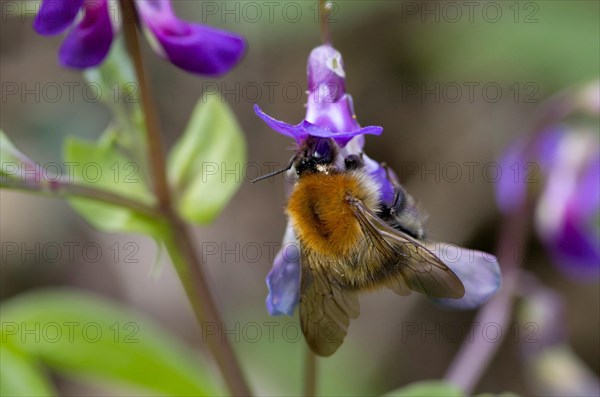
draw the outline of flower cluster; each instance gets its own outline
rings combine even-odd
[[[178,18],[173,11],[170,0],[135,0],[143,29],[154,50],[161,56],[180,68],[192,73],[211,75],[220,75],[227,72],[239,62],[244,54],[246,45],[244,39],[239,35],[202,25],[188,22]],[[106,58],[116,33],[119,28],[116,18],[110,18],[118,9],[113,0],[42,0],[41,7],[34,21],[34,28],[40,35],[57,35],[70,28],[59,50],[59,61],[63,66],[81,69],[97,66]]]
[[[299,145],[308,137],[331,138],[337,143],[343,156],[354,154],[360,154],[365,163],[366,170],[379,187],[380,202],[390,207],[394,199],[394,173],[368,157],[363,151],[365,139],[363,135],[381,135],[383,128],[376,126],[361,127],[354,112],[352,97],[345,90],[345,73],[341,54],[330,45],[323,45],[313,49],[309,57],[307,66],[308,86],[308,97],[305,120],[293,125],[274,119],[255,106],[255,112],[271,128],[278,133],[294,138]],[[292,315],[299,301],[301,268],[298,244],[293,228],[288,221],[281,251],[277,254],[272,268],[267,277],[269,292],[266,302],[270,315]],[[446,263],[463,282],[466,292],[462,299],[441,299],[436,301],[443,305],[458,308],[473,308],[484,302],[496,292],[500,285],[500,273],[496,260],[479,252],[469,251],[475,255],[469,260]],[[295,181],[292,169],[285,182],[293,185]]]
[[[505,153],[501,160],[502,169],[529,171],[535,172],[533,180],[524,175],[513,175],[509,173],[502,178],[497,186],[497,201],[502,211],[506,213],[511,212],[523,205],[528,198],[535,196],[535,227],[537,234],[556,265],[568,275],[580,279],[597,279],[600,274],[600,203],[600,144],[597,132],[583,128],[581,122],[576,125],[567,122],[544,130],[537,134],[533,142],[520,139],[513,143]],[[600,87],[596,84],[596,96]]]

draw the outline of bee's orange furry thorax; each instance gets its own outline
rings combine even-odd
[[[330,174],[317,173],[303,176],[292,193],[288,202],[287,211],[299,239],[308,248],[322,254],[339,258],[345,256],[354,249],[362,234],[360,226],[352,210],[346,200],[348,195],[361,199],[369,197],[370,193],[367,187],[354,174]]]

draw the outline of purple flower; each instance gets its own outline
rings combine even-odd
[[[594,133],[566,132],[562,138],[553,159],[553,163],[548,167],[545,185],[536,207],[535,223],[538,234],[557,265],[570,275],[584,279],[593,276],[597,279],[600,274],[600,226],[598,222],[600,214],[600,152],[598,138]]]
[[[309,90],[306,115],[305,119],[298,124],[294,125],[277,120],[267,115],[256,105],[254,109],[256,113],[270,128],[284,135],[295,138],[298,144],[309,136],[324,138],[333,138],[340,147],[344,147],[354,137],[366,134],[381,135],[383,128],[375,126],[361,128],[356,118],[353,107],[352,97],[345,92],[345,76],[341,54],[329,45],[324,45],[314,49],[309,56],[307,70]]]
[[[157,53],[182,69],[192,73],[210,75],[221,75],[227,72],[239,62],[244,55],[246,43],[240,35],[198,24],[190,23],[177,18],[169,0],[137,0],[136,3],[144,24],[156,39],[157,43],[151,40]]]
[[[241,36],[209,27],[184,21],[176,17],[169,0],[136,0],[136,5],[140,15],[143,29],[157,53],[182,69],[193,73],[211,75],[220,75],[228,71],[239,62],[245,51],[245,41]],[[63,66],[81,69],[97,66],[106,58],[118,26],[111,18],[113,10],[109,10],[108,0],[42,0],[41,7],[32,26],[41,35],[57,35],[71,27],[59,51],[59,61]],[[82,17],[77,21],[77,16],[81,11]]]
[[[306,114],[305,119],[298,124],[294,125],[277,120],[264,113],[258,105],[254,106],[255,113],[272,129],[282,134],[295,139],[298,144],[302,142],[309,136],[324,138],[333,138],[339,146],[344,156],[361,153],[370,174],[379,182],[382,202],[389,204],[393,201],[393,189],[386,172],[380,164],[370,159],[363,152],[365,134],[381,135],[383,128],[378,126],[370,126],[361,128],[356,116],[351,95],[345,92],[345,73],[341,54],[330,45],[323,45],[313,49],[308,59],[307,65],[308,97]]]
[[[257,104],[254,108],[256,114],[263,119],[270,128],[284,135],[295,138],[299,144],[309,136],[313,136],[323,138],[334,138],[341,147],[345,146],[353,137],[366,134],[380,135],[383,128],[373,126],[351,130],[335,130],[325,123],[321,124],[314,124],[305,119],[297,125],[293,125],[274,119],[263,112]],[[335,107],[345,107],[347,103],[338,103]],[[345,109],[338,112],[341,113],[350,113]]]
[[[508,149],[501,161],[502,177],[497,186],[496,192],[498,204],[503,212],[511,212],[520,207],[530,194],[537,193],[537,200],[535,210],[535,229],[555,264],[568,275],[581,279],[590,278],[597,279],[600,274],[600,226],[598,222],[600,214],[600,149],[597,135],[591,132],[576,131],[565,127],[558,127],[540,133],[529,149],[523,140],[519,140]]]
[[[275,258],[273,266],[266,279],[267,285],[269,289],[269,293],[266,299],[267,309],[271,315],[287,315],[292,316],[295,308],[299,302],[300,282],[300,250],[291,224],[288,222],[281,249]]]
[[[39,11],[34,21],[34,29],[41,35],[54,35],[59,34],[75,23],[73,27],[68,33],[59,50],[59,61],[64,66],[78,68],[84,68],[97,65],[105,58],[109,51],[114,35],[114,28],[110,18],[107,0],[65,0],[61,1],[51,0],[43,0]],[[83,16],[76,24],[75,20],[81,8]]]
[[[432,243],[427,245],[428,249],[436,255],[447,266],[456,274],[463,284],[465,288],[465,295],[459,299],[441,298],[443,299],[432,299],[437,303],[447,308],[463,310],[473,309],[478,307],[490,299],[501,288],[501,274],[498,262],[496,257],[490,254],[478,251],[471,250],[446,243]]]

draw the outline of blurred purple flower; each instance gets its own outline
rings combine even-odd
[[[135,0],[145,33],[157,53],[182,69],[192,73],[211,75],[220,75],[228,71],[239,62],[245,51],[245,41],[241,36],[202,25],[186,22],[176,17],[169,0]],[[42,0],[41,7],[32,26],[41,35],[58,35],[74,24],[68,33],[59,51],[59,61],[63,66],[81,69],[97,66],[106,58],[118,27],[111,19],[108,0]],[[82,17],[77,21],[77,16],[81,11]]]
[[[600,200],[600,148],[597,135],[590,133],[570,132],[563,135],[552,162],[548,168],[546,182],[537,204],[535,218],[537,232],[557,265],[570,275],[580,278],[599,277],[600,273]]]
[[[577,355],[569,344],[567,325],[566,305],[561,296],[549,288],[545,286],[531,274],[525,274],[521,281],[524,285],[519,289],[524,293],[517,308],[516,323],[524,325],[529,331],[534,330],[519,345],[523,355],[527,382],[537,395],[550,396],[595,396],[600,395],[600,381],[597,376]],[[570,376],[556,376],[567,372]]]
[[[520,140],[512,144],[501,159],[502,178],[497,185],[496,194],[500,209],[506,213],[511,212],[522,206],[530,193],[538,193],[535,212],[535,226],[538,235],[553,259],[553,262],[569,275],[578,278],[600,277],[600,191],[600,148],[597,135],[591,132],[574,131],[565,127],[557,127],[540,133],[528,148],[524,140]]]

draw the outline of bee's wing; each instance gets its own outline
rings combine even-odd
[[[325,264],[316,264],[321,258],[302,252],[302,268],[300,306],[300,316],[302,331],[311,349],[316,353],[322,356],[330,356],[338,349],[347,333],[350,318],[357,318],[359,314],[359,303],[356,295],[353,291],[344,290],[340,283],[326,273],[318,270]]]
[[[429,297],[440,298],[461,298],[466,291],[460,280],[439,258],[416,239],[394,228],[386,223],[368,208],[359,200],[350,197],[349,203],[362,228],[363,232],[377,251],[397,267],[400,277],[396,277],[388,286],[401,295],[407,295],[412,290],[423,293]]]

